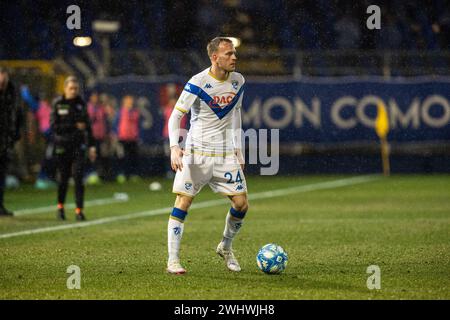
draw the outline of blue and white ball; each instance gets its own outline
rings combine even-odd
[[[270,243],[264,246],[260,249],[256,257],[256,261],[259,269],[265,273],[270,274],[278,274],[284,271],[287,265],[288,259],[288,255],[280,245]]]

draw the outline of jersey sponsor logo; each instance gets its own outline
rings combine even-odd
[[[223,119],[235,106],[238,102],[240,97],[244,91],[244,84],[240,87],[237,93],[227,93],[232,96],[230,103],[221,105],[214,102],[214,98],[210,96],[201,88],[188,82],[185,86],[184,90],[199,97],[201,101],[207,104],[216,115],[219,119]],[[217,96],[220,102],[222,100],[221,96]],[[226,95],[224,101],[228,101],[227,96]]]
[[[204,87],[204,88],[209,89],[213,88],[213,86],[211,84],[207,83]]]
[[[59,114],[57,115],[67,115],[69,114],[69,110],[67,109],[58,109],[57,113]]]
[[[227,92],[223,95],[221,95],[213,96],[213,99],[210,101],[209,106],[212,108],[223,108],[225,107],[232,102],[233,98],[237,95],[235,93],[231,92]]]

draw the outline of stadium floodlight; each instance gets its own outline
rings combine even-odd
[[[111,57],[110,38],[114,33],[118,32],[121,26],[119,21],[107,20],[94,20],[92,23],[92,28],[95,32],[95,36],[97,36],[102,49],[103,62],[101,67],[99,68],[98,73],[101,77],[108,75],[109,73],[111,61]]]
[[[117,32],[120,28],[120,22],[118,21],[97,20],[96,20],[92,22],[92,27],[94,31],[104,33],[113,33]]]
[[[239,47],[241,44],[241,40],[240,38],[232,37],[226,37],[230,40],[231,40],[235,48]]]
[[[73,39],[73,43],[75,46],[82,47],[90,46],[92,43],[92,38],[88,36],[78,36]]]

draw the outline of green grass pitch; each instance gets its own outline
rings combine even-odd
[[[344,185],[339,187],[315,188],[324,182],[351,178],[343,176],[248,177],[249,192],[253,196],[265,191],[282,190],[299,186],[307,186],[297,192],[282,192],[276,197],[261,197],[250,201],[250,208],[243,226],[233,245],[243,270],[237,274],[229,272],[214,251],[223,231],[228,204],[218,203],[190,210],[186,223],[182,246],[182,261],[189,272],[182,277],[165,274],[166,256],[167,220],[169,213],[126,219],[79,228],[69,227],[75,223],[72,210],[67,210],[68,222],[57,222],[53,211],[0,219],[0,299],[450,299],[450,175],[395,175],[389,178],[377,177],[364,183]],[[161,179],[164,189],[155,193],[149,190],[149,180],[121,185],[109,184],[87,188],[86,200],[109,198],[116,192],[127,192],[130,201],[87,207],[85,211],[90,222],[103,218],[119,216],[173,206],[174,195],[170,193],[172,181]],[[271,242],[281,245],[289,253],[289,263],[284,274],[273,276],[265,275],[256,268],[255,256],[260,246]],[[54,203],[55,191],[36,191],[29,185],[20,189],[8,191],[6,195],[6,205],[14,210],[47,206]],[[66,286],[68,265],[78,265],[81,269],[81,290],[69,290]],[[381,270],[381,290],[369,290],[365,284],[369,276],[366,272],[368,265],[378,265]],[[68,229],[8,237],[1,237],[7,234],[67,224]],[[196,199],[195,204],[221,198],[206,187]],[[68,202],[73,200],[71,187]]]

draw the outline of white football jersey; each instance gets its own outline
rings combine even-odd
[[[187,137],[185,147],[186,151],[196,153],[207,155],[222,155],[225,153],[232,153],[234,148],[233,139],[233,131],[232,122],[234,114],[242,105],[244,86],[245,81],[243,76],[237,72],[231,72],[226,80],[222,81],[217,79],[213,76],[208,68],[194,76],[187,83],[175,106],[176,109],[185,113],[191,112],[190,128]]]

